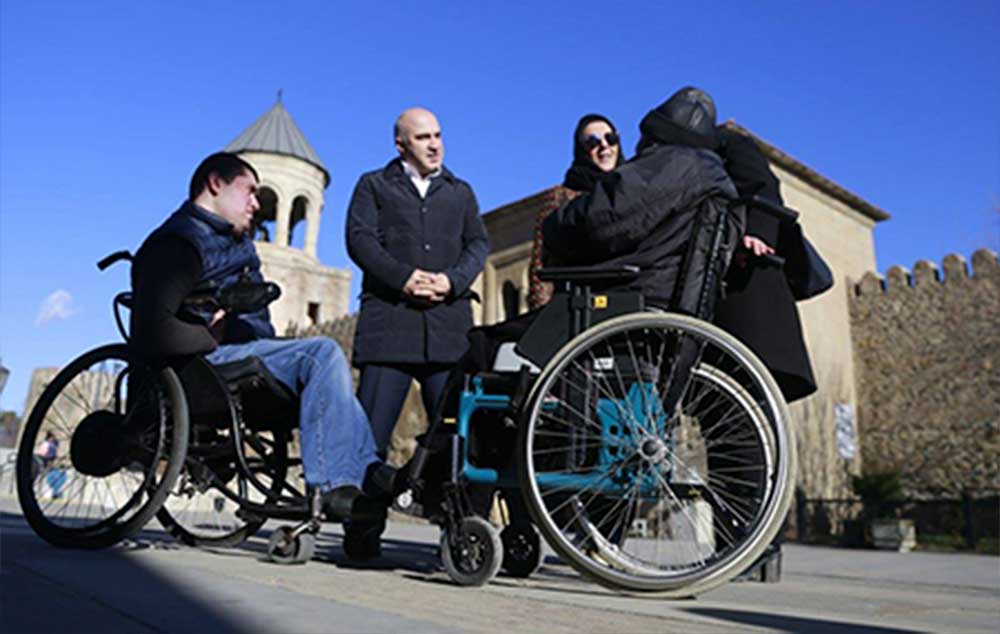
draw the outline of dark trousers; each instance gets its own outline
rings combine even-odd
[[[445,387],[452,364],[365,364],[361,369],[358,393],[358,398],[371,423],[377,454],[384,459],[387,453],[392,433],[398,419],[412,380],[420,384],[423,404],[429,419],[433,414],[434,408]]]

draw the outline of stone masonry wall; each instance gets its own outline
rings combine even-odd
[[[898,469],[902,474],[907,495],[918,497],[958,496],[963,490],[999,487],[998,458],[1000,451],[1000,268],[996,253],[983,248],[972,255],[972,272],[960,255],[949,255],[942,262],[943,275],[931,261],[917,261],[912,274],[901,266],[890,267],[885,280],[869,272],[856,284],[850,304],[851,328],[857,375],[859,441],[864,473]]]

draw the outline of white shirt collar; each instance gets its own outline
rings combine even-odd
[[[428,190],[431,183],[431,179],[441,175],[442,171],[441,167],[426,176],[421,176],[418,170],[410,164],[405,159],[401,159],[402,166],[405,174],[410,178],[422,198],[426,196]]]

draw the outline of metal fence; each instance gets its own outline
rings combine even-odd
[[[925,546],[996,552],[1000,541],[1000,490],[968,490],[959,498],[927,499],[906,499],[892,502],[891,507],[898,517],[912,520],[916,528],[918,544]],[[794,521],[790,527],[790,537],[800,542],[832,544],[848,546],[861,546],[867,544],[864,521],[868,515],[861,500],[856,498],[836,499],[809,499],[800,493],[796,498]]]

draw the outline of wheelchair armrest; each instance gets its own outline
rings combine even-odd
[[[539,270],[539,280],[557,282],[563,281],[579,283],[602,282],[625,282],[633,280],[638,277],[640,270],[636,265],[622,265],[615,267],[547,267]]]
[[[734,200],[731,204],[734,206],[744,205],[764,212],[774,217],[782,224],[793,224],[798,221],[799,212],[766,199],[758,195],[746,196]]]
[[[240,281],[220,290],[216,297],[220,306],[228,312],[236,314],[255,312],[264,308],[281,296],[281,288],[273,282],[248,282]]]

